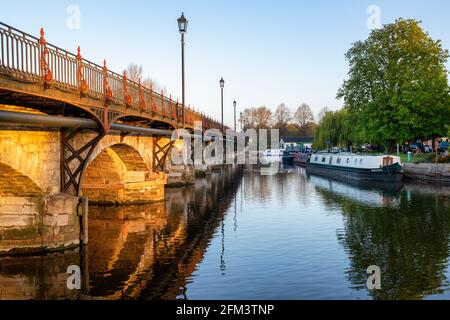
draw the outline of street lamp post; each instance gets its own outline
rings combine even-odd
[[[233,102],[234,110],[234,131],[236,132],[236,110],[237,102],[235,101]]]
[[[182,127],[185,128],[185,77],[184,56],[184,35],[187,30],[188,20],[184,17],[184,13],[182,13],[181,17],[177,19],[179,31],[181,34],[181,41],[182,69]]]
[[[240,112],[240,116],[241,128],[241,132],[243,129],[243,114],[244,113]]]
[[[222,135],[224,131],[224,121],[223,104],[223,91],[225,82],[223,78],[222,77],[220,81],[221,93],[221,123]]]

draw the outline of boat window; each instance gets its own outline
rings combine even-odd
[[[337,164],[340,164],[341,162],[341,158],[337,158]]]
[[[332,164],[333,158],[334,157],[330,157],[329,162],[330,166]]]
[[[357,164],[358,160],[359,159],[355,159],[355,164]]]
[[[350,160],[351,159],[347,158],[347,164],[349,164]]]
[[[360,165],[362,165],[363,161],[363,159],[360,159]]]
[[[324,163],[326,162],[326,158],[324,156],[322,159],[323,164]]]
[[[314,160],[315,161],[317,162],[318,160],[318,156],[316,156]]]

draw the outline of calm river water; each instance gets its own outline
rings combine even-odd
[[[450,240],[450,188],[406,183],[402,188],[351,185],[315,176],[309,176],[299,167],[273,175],[263,175],[256,169],[248,168],[240,172],[216,172],[204,179],[198,180],[195,186],[182,189],[168,189],[166,202],[151,205],[116,208],[90,208],[89,246],[85,250],[54,254],[38,257],[0,258],[0,299],[78,299],[83,298],[134,299],[435,299],[450,298],[449,244]],[[69,290],[66,285],[68,265],[81,265],[83,288],[82,293]],[[381,290],[367,290],[367,269],[372,264],[381,268]]]

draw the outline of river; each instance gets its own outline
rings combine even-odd
[[[396,187],[358,186],[315,176],[309,176],[300,168],[292,168],[273,175],[264,175],[255,168],[248,167],[233,173],[231,168],[197,180],[195,186],[179,189],[166,189],[166,202],[142,206],[114,207],[91,207],[89,213],[89,245],[84,249],[38,256],[0,258],[0,299],[320,299],[450,299],[449,245],[450,241],[450,188],[409,183]],[[67,289],[67,268],[71,265],[79,265],[82,271],[83,290],[79,291]],[[367,289],[367,268],[372,265],[380,266],[381,290]]]

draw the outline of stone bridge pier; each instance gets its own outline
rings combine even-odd
[[[167,181],[166,174],[153,171],[153,146],[156,138],[130,135],[111,134],[102,138],[94,148],[80,152],[79,157],[73,157],[67,165],[74,173],[74,180],[79,183],[80,192],[65,192],[62,188],[62,155],[67,158],[70,151],[63,147],[61,130],[35,129],[21,127],[0,129],[0,255],[16,253],[49,251],[78,246],[80,242],[80,228],[81,214],[80,197],[87,197],[92,202],[114,204],[137,203],[150,203],[164,200],[164,187]],[[73,149],[80,150],[96,134],[91,131],[84,131],[74,137],[70,144]],[[86,164],[80,167],[83,158]]]
[[[154,137],[148,137],[128,135],[124,136],[119,134],[105,136],[94,149],[86,166],[81,182],[81,195],[87,197],[91,203],[110,204],[133,204],[146,203],[164,200],[164,186],[167,181],[165,173],[153,171],[153,149]],[[86,133],[79,136],[74,143],[78,147],[80,147],[93,138],[93,134]]]
[[[202,178],[209,174],[211,174],[212,170],[212,166],[205,164],[193,164],[194,162],[193,156],[194,150],[194,144],[191,140],[191,148],[189,156],[192,160],[191,164],[184,164],[180,163],[180,160],[174,161],[173,157],[181,158],[183,153],[184,145],[184,141],[180,139],[175,142],[169,154],[169,161],[166,161],[165,167],[165,171],[167,175],[167,187],[177,187],[190,185],[194,184],[196,178]],[[202,142],[202,146],[200,147],[205,148],[208,143],[206,142]],[[168,143],[169,139],[165,137],[165,143]],[[199,151],[203,154],[203,149]]]

